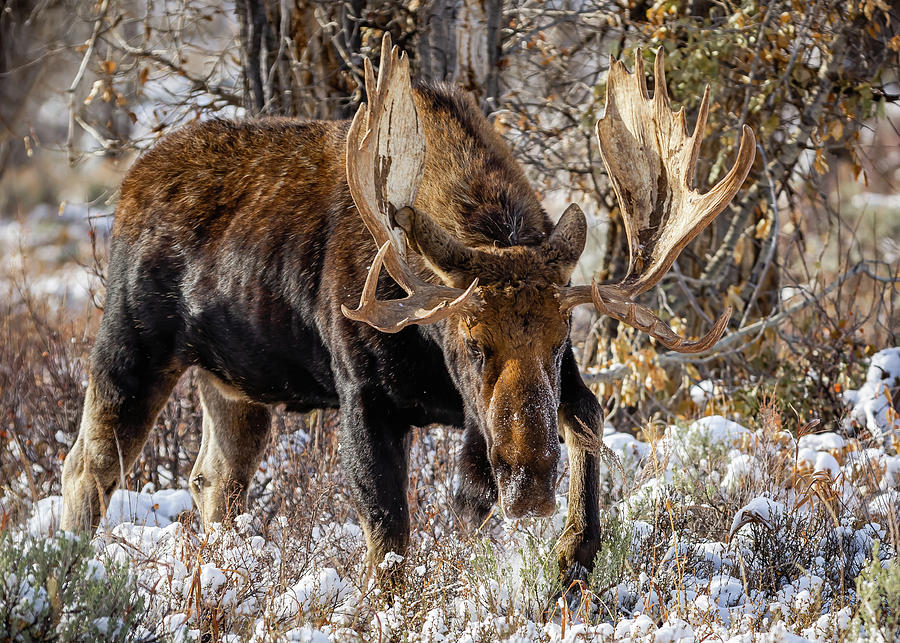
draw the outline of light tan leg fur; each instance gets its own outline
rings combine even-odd
[[[201,447],[190,477],[190,489],[205,525],[229,519],[241,511],[246,503],[249,485],[262,457],[271,425],[271,412],[267,406],[250,402],[242,394],[207,372],[200,372],[199,388],[203,414]]]
[[[91,376],[86,395],[78,437],[64,462],[62,482],[63,498],[61,528],[70,531],[95,530],[108,504],[113,491],[130,471],[181,372],[169,372],[161,377],[149,390],[138,393],[126,393],[108,378]]]

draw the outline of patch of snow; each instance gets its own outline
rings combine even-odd
[[[193,506],[193,501],[189,491],[182,489],[168,489],[149,494],[126,490],[116,490],[112,496],[105,516],[101,523],[101,529],[109,530],[122,523],[128,522],[144,525],[164,527],[174,522],[181,513],[192,510]]]
[[[104,530],[110,530],[121,523],[131,523],[164,527],[175,521],[180,513],[193,509],[193,502],[189,491],[178,489],[171,489],[150,494],[124,490],[116,490],[111,497],[109,507],[100,527]],[[56,531],[59,526],[62,507],[62,496],[48,496],[35,503],[25,528],[32,536],[46,536]]]
[[[102,581],[106,579],[106,568],[99,560],[93,559],[87,560],[86,578],[90,581]]]
[[[728,464],[725,475],[722,480],[722,486],[729,490],[734,490],[740,486],[743,482],[751,482],[758,479],[761,474],[762,468],[760,462],[754,455],[742,453],[732,458]]]
[[[603,442],[618,456],[625,466],[630,463],[635,464],[639,462],[649,453],[650,447],[646,443],[636,439],[633,435],[619,432],[614,432],[603,436]]]
[[[868,504],[868,510],[872,515],[883,516],[900,515],[900,491],[894,490],[889,490],[874,497]]]
[[[714,397],[716,384],[713,380],[705,379],[691,386],[689,393],[692,400],[697,406],[702,406]]]
[[[838,450],[844,447],[846,443],[845,439],[837,433],[829,432],[803,435],[797,442],[798,448],[806,448],[818,451],[825,451],[834,449]]]
[[[273,600],[274,613],[280,618],[293,618],[300,614],[308,615],[316,606],[329,605],[338,605],[351,595],[351,588],[348,583],[342,580],[334,568],[328,567],[306,575],[298,582]]]
[[[743,583],[738,579],[726,574],[717,574],[710,579],[706,588],[709,598],[716,603],[722,606],[729,607],[739,604],[743,600],[744,594]]]
[[[859,390],[847,392],[844,396],[844,401],[853,406],[849,418],[850,422],[866,428],[874,437],[886,439],[894,432],[900,432],[900,414],[891,398],[891,390],[900,387],[900,346],[879,351],[871,359],[865,382]]]
[[[392,551],[385,553],[384,559],[380,562],[378,564],[379,569],[386,570],[400,565],[403,561],[404,557]]]
[[[699,437],[710,444],[732,444],[744,434],[751,434],[750,430],[735,422],[727,419],[722,416],[716,415],[701,418],[691,424],[688,429],[688,435],[692,434]]]
[[[807,448],[801,448],[797,450],[797,462],[803,462],[807,463],[811,466],[814,466],[816,462],[818,456],[818,452],[814,449],[806,447]]]
[[[882,481],[882,488],[900,488],[900,455],[894,455],[892,456],[884,456],[881,462],[884,468],[884,475]]]
[[[832,479],[836,479],[839,475],[841,471],[840,465],[836,459],[831,453],[825,452],[821,452],[817,454],[814,466],[814,471],[823,471],[828,473]]]
[[[654,637],[654,643],[674,643],[694,641],[694,632],[692,627],[684,620],[674,617],[670,617],[656,631]]]
[[[785,510],[785,505],[782,503],[763,496],[760,496],[753,499],[736,512],[731,525],[730,532],[732,536],[739,531],[744,525],[754,522],[758,522],[763,524],[770,529],[773,529],[774,522]]]
[[[47,536],[58,530],[62,506],[62,500],[61,496],[48,496],[37,501],[32,509],[32,513],[26,524],[26,529],[29,534],[35,537]]]

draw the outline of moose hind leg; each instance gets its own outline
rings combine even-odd
[[[144,363],[138,364],[121,357],[126,351],[107,351],[110,346],[101,335],[95,348],[78,437],[64,462],[62,481],[63,505],[60,528],[70,531],[95,530],[114,490],[129,471],[144,445],[149,432],[182,371],[179,367],[153,368]],[[110,352],[115,353],[116,359],[110,359]]]
[[[202,372],[199,378],[199,390],[203,414],[201,447],[190,477],[190,489],[205,525],[230,519],[246,506],[249,484],[261,460],[271,426],[271,412],[267,406],[249,401],[243,395],[208,372]]]

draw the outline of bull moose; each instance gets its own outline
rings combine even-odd
[[[93,354],[79,435],[63,466],[63,529],[94,529],[123,472],[130,469],[178,378],[191,366],[197,367],[203,413],[201,446],[189,484],[204,524],[228,518],[235,497],[241,505],[268,438],[271,403],[286,403],[288,410],[340,408],[340,457],[373,561],[408,548],[407,461],[411,427],[439,423],[464,430],[454,502],[456,513],[478,524],[498,501],[506,516],[548,516],[555,508],[554,486],[562,438],[568,446],[570,479],[567,521],[557,549],[562,570],[591,566],[599,544],[598,460],[595,448],[602,428],[602,408],[583,382],[569,341],[570,310],[581,303],[643,331],[674,351],[693,352],[707,349],[722,336],[730,310],[698,341],[683,339],[634,299],[659,281],[682,249],[732,200],[754,162],[754,135],[745,125],[735,165],[706,195],[691,187],[709,104],[708,87],[691,136],[683,112],[673,113],[668,104],[662,52],[656,53],[654,97],[649,98],[640,52],[634,74],[611,60],[604,116],[596,123],[600,152],[620,206],[630,249],[630,274],[617,284],[568,285],[586,238],[586,219],[577,205],[570,205],[554,226],[500,136],[465,93],[444,85],[411,86],[407,59],[384,38],[377,83],[370,61],[365,62],[366,99],[352,121],[212,120],[187,126],[162,140],[135,162],[122,184],[112,234],[106,303]]]

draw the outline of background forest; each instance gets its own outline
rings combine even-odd
[[[554,522],[512,526],[494,518],[481,536],[457,536],[445,503],[457,437],[440,429],[420,435],[421,479],[411,484],[422,575],[411,574],[408,598],[388,609],[367,592],[364,570],[354,566],[361,546],[340,479],[333,413],[277,414],[275,435],[242,536],[204,538],[178,502],[148,501],[154,513],[172,507],[164,535],[136,535],[125,510],[108,541],[71,554],[78,565],[111,558],[142,571],[154,547],[166,542],[183,585],[163,590],[158,577],[123,603],[110,603],[111,614],[131,613],[137,601],[164,621],[130,621],[147,636],[285,636],[295,624],[336,640],[378,632],[415,640],[526,638],[565,640],[577,622],[598,639],[649,636],[679,619],[698,636],[774,632],[777,624],[808,638],[869,634],[859,578],[873,578],[872,623],[899,628],[896,611],[882,610],[900,591],[897,563],[873,570],[868,561],[893,558],[900,539],[900,425],[894,401],[900,393],[900,355],[878,350],[900,346],[900,7],[884,0],[668,0],[572,1],[428,0],[405,2],[285,0],[98,0],[0,0],[0,444],[0,530],[9,574],[15,530],[25,523],[35,536],[50,528],[62,459],[76,435],[84,388],[85,364],[103,305],[106,246],[119,183],[136,155],[167,133],[198,118],[276,115],[320,119],[349,118],[365,99],[361,62],[376,58],[384,32],[408,54],[417,81],[458,83],[471,92],[512,149],[553,217],[574,200],[589,214],[589,245],[574,279],[618,280],[628,268],[626,236],[594,139],[610,57],[623,59],[630,70],[640,49],[649,72],[655,48],[665,49],[669,98],[692,122],[707,83],[713,96],[695,183],[703,191],[732,165],[742,124],[750,124],[759,139],[755,164],[733,204],[684,251],[666,278],[641,300],[682,335],[702,335],[728,304],[736,310],[722,340],[705,354],[669,353],[645,336],[585,308],[576,322],[576,350],[583,372],[608,411],[608,443],[624,465],[622,481],[611,464],[603,499],[611,509],[602,574],[580,589],[581,605],[549,603]],[[182,489],[198,446],[199,406],[189,373],[168,404],[126,488],[150,493]],[[710,573],[738,580],[739,591],[720,578],[705,616],[686,611],[685,568],[714,558]],[[721,612],[756,601],[766,608],[748,620]],[[278,612],[288,587],[299,608]],[[265,537],[266,557],[247,543]],[[288,548],[304,553],[287,562],[279,554]],[[821,631],[813,629],[828,614],[839,615]],[[805,591],[809,601],[797,607],[790,597]],[[246,569],[265,577],[254,588]],[[112,545],[144,553],[125,556]],[[307,598],[296,597],[308,577]]]

